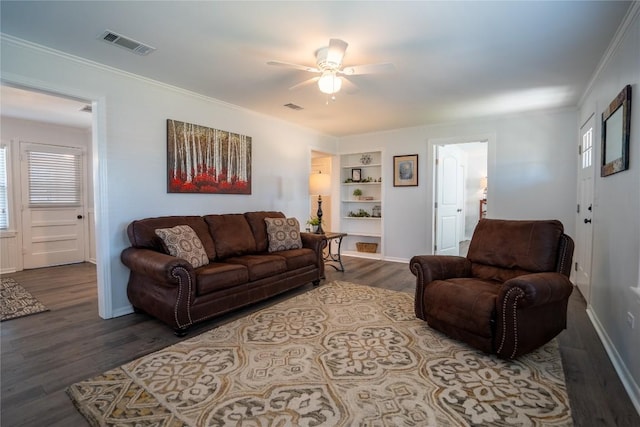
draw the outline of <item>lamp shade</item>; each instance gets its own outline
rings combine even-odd
[[[309,194],[314,195],[328,195],[330,192],[331,183],[329,174],[315,173],[310,175],[309,180]]]

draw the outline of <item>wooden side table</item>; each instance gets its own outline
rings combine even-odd
[[[324,236],[327,241],[327,251],[324,255],[324,260],[326,265],[330,265],[338,271],[343,272],[345,271],[345,269],[341,259],[341,245],[343,237],[347,235],[347,233],[335,232],[325,232]],[[332,241],[335,241],[337,245],[337,252],[333,252],[333,248]]]

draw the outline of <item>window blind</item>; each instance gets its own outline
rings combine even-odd
[[[29,197],[29,207],[79,206],[81,202],[81,155],[48,152],[28,151]]]
[[[8,197],[7,164],[7,148],[3,146],[4,147],[0,147],[0,229],[4,230],[8,229]]]

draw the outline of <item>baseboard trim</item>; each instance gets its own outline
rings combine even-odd
[[[611,340],[599,320],[597,316],[589,306],[586,311],[588,316],[596,331],[613,365],[615,370],[623,385],[632,403],[639,415],[640,415],[640,388],[631,375]]]
[[[384,257],[384,259],[382,260],[386,261],[402,263],[408,264],[409,263],[409,259],[390,257]]]
[[[130,314],[134,313],[133,305],[129,305],[127,306],[115,309],[112,312],[112,318],[119,317]]]

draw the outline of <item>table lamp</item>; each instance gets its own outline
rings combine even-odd
[[[309,181],[309,195],[318,195],[318,206],[317,215],[319,223],[316,233],[319,234],[324,234],[324,230],[322,228],[322,216],[323,214],[321,206],[322,204],[322,195],[326,195],[330,193],[330,174],[325,174],[321,173],[316,173],[310,174]]]

